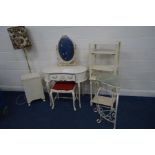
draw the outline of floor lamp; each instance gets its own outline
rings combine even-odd
[[[14,49],[23,49],[25,57],[28,67],[30,73],[26,74],[21,76],[21,78],[25,92],[28,105],[30,106],[32,101],[40,98],[44,100],[45,102],[45,97],[44,95],[43,88],[41,80],[40,75],[36,73],[32,73],[30,65],[28,59],[27,52],[27,48],[31,47],[32,45],[28,37],[28,35],[24,26],[19,26],[17,27],[12,27],[8,28],[9,35]]]
[[[23,26],[18,26],[16,27],[11,27],[7,29],[11,40],[12,44],[15,50],[16,49],[22,49],[24,52],[25,57],[30,74],[32,72],[31,69],[28,59],[27,52],[27,48],[31,47],[32,46],[31,41],[30,41],[25,27]]]

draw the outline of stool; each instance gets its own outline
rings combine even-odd
[[[50,104],[52,107],[52,109],[54,109],[55,103],[54,103],[56,98],[60,98],[59,95],[59,93],[67,94],[70,93],[72,94],[73,103],[73,107],[74,111],[76,111],[75,102],[76,98],[75,94],[76,96],[75,90],[76,92],[76,83],[71,81],[59,81],[61,82],[56,82],[52,87],[50,90],[50,97],[51,101]],[[56,94],[55,98],[53,97],[53,93],[57,93]],[[65,97],[60,97],[63,98]]]

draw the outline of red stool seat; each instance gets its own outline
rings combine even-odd
[[[74,82],[67,81],[69,82],[65,81],[62,81],[64,82],[56,82],[54,86],[53,85],[52,89],[57,90],[63,90],[67,91],[71,90],[75,87],[76,83]]]
[[[56,98],[69,98],[67,97],[62,97],[64,96],[60,97],[59,94],[60,93],[65,94],[66,92],[66,94],[70,93],[72,94],[73,104],[74,111],[76,111],[75,101],[76,99],[76,86],[77,84],[73,81],[57,81],[59,82],[55,82],[55,83],[51,88],[50,93],[50,97],[52,105],[52,109],[54,109],[54,104],[55,104],[54,102]],[[53,93],[57,93],[56,94],[54,98]]]

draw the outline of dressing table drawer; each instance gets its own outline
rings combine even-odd
[[[75,79],[75,75],[73,74],[51,74],[49,77],[50,80],[57,81],[77,81]]]

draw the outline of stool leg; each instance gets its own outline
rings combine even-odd
[[[50,107],[51,105],[53,110],[54,108],[54,103],[53,94],[54,93],[50,92]]]
[[[75,94],[73,90],[72,92],[73,104],[74,111],[76,111],[75,102]]]
[[[57,93],[57,97],[59,101],[59,93]]]

